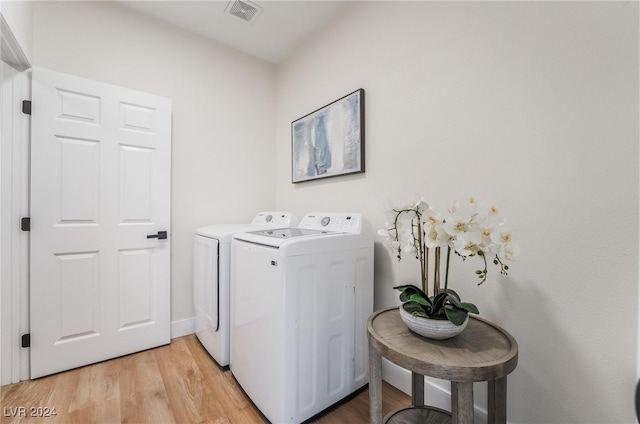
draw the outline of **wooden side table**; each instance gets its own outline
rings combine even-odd
[[[506,412],[507,376],[517,367],[518,353],[517,342],[508,332],[485,320],[471,316],[466,329],[454,338],[443,340],[428,339],[411,332],[400,318],[398,307],[375,312],[368,319],[369,361],[369,384],[370,418],[372,424],[422,422],[437,423],[472,424],[474,415],[473,382],[488,381],[488,423],[506,423]],[[412,406],[393,411],[382,420],[382,357],[412,372]],[[435,408],[424,406],[424,375],[451,381],[451,413]]]

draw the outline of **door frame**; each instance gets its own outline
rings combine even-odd
[[[28,331],[29,325],[28,319],[29,289],[28,279],[29,233],[20,231],[19,227],[20,217],[29,216],[29,159],[30,137],[29,117],[19,112],[21,101],[30,98],[30,73],[25,71],[31,67],[28,57],[6,18],[0,11],[0,32],[2,36],[2,61],[8,63],[11,68],[2,67],[10,74],[0,70],[0,76],[8,82],[1,90],[11,89],[11,93],[3,93],[3,103],[10,106],[8,114],[3,110],[0,126],[0,162],[2,163],[0,179],[0,198],[2,206],[0,213],[0,249],[1,253],[0,272],[0,351],[0,385],[15,383],[30,378],[29,363],[29,350],[20,347],[20,335]]]

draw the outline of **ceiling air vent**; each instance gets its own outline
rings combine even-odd
[[[246,0],[231,0],[227,6],[225,12],[247,22],[253,22],[258,16],[261,12],[262,8],[254,3]]]

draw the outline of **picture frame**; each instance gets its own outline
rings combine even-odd
[[[326,178],[365,172],[364,138],[364,89],[358,89],[292,122],[291,126],[292,150],[292,184]]]

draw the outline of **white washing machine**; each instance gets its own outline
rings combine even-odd
[[[303,218],[298,227],[237,233],[232,241],[232,307],[231,372],[253,402],[273,424],[299,423],[312,417],[365,385],[368,380],[368,353],[366,333],[366,322],[373,309],[373,238],[371,230],[365,227],[361,215],[352,213],[310,213]]]
[[[197,336],[205,348],[220,366],[229,366],[230,352],[230,247],[232,235],[238,232],[268,228],[286,227],[297,224],[298,220],[293,214],[286,212],[262,212],[257,214],[251,223],[239,224],[222,224],[197,228],[194,240],[194,290],[195,328]]]

